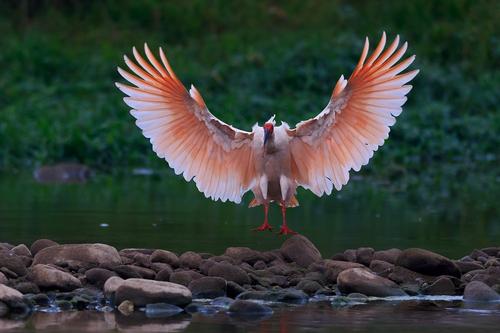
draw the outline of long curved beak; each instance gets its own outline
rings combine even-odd
[[[264,129],[264,146],[268,140],[270,136],[270,131],[266,129]]]

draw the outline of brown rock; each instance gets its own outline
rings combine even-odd
[[[19,282],[14,285],[14,288],[23,294],[36,294],[40,293],[40,290],[37,285],[31,282]]]
[[[394,265],[390,263],[384,261],[378,260],[371,260],[369,268],[379,276],[388,277],[391,272],[393,271]]]
[[[361,247],[356,250],[356,256],[357,262],[366,266],[369,266],[371,261],[372,261],[374,254],[374,249],[369,247]]]
[[[423,289],[423,293],[429,295],[455,295],[456,293],[455,286],[451,279],[443,276],[444,277],[439,277],[435,282],[428,286]]]
[[[122,301],[118,307],[118,311],[122,314],[126,316],[128,316],[134,312],[134,305],[131,301],[127,300]]]
[[[11,249],[10,252],[16,255],[20,256],[31,257],[32,255],[30,251],[26,245],[24,244],[20,244]]]
[[[184,286],[168,282],[140,279],[128,279],[121,284],[116,291],[115,296],[116,303],[119,304],[126,300],[130,300],[135,306],[144,306],[148,304],[159,303],[165,303],[180,306],[184,306],[190,303],[192,299],[192,295],[188,288]]]
[[[114,272],[106,269],[100,268],[93,268],[91,269],[86,271],[85,273],[85,277],[87,281],[94,285],[99,286],[97,287],[102,288],[107,280],[112,277],[118,275]]]
[[[219,277],[202,277],[202,278],[191,281],[188,287],[192,293],[193,297],[198,298],[214,298],[218,297],[225,296],[226,292],[226,281]]]
[[[21,302],[22,300],[23,295],[18,291],[3,284],[0,284],[0,302],[2,302],[8,304],[16,302]]]
[[[181,268],[182,267],[184,267],[194,269],[198,269],[202,261],[203,260],[199,254],[191,251],[190,251],[183,253],[179,258]]]
[[[228,281],[232,281],[237,283],[241,285],[250,284],[250,279],[247,273],[242,269],[236,266],[226,263],[218,263],[214,265],[209,269],[208,274],[210,276],[215,276],[220,277]]]
[[[202,278],[204,276],[199,273],[195,271],[176,271],[170,274],[170,282],[182,285],[187,287],[191,282],[191,281]]]
[[[8,282],[8,280],[6,276],[1,272],[0,273],[0,284],[7,284]]]
[[[397,265],[398,265],[419,273],[433,276],[448,275],[460,278],[461,274],[458,268],[450,259],[438,254],[424,249],[415,248],[411,248],[403,251],[397,260]]]
[[[346,261],[353,262],[357,262],[357,251],[353,249],[348,249],[343,252],[345,253],[343,253],[346,260]]]
[[[345,270],[340,273],[337,280],[337,284],[340,291],[345,294],[354,293],[361,293],[368,296],[384,297],[391,296],[403,296],[407,294],[396,284],[390,280],[376,275],[364,268],[350,268],[352,269]]]
[[[260,252],[254,250],[247,247],[228,247],[223,255],[233,258],[235,263],[238,264],[245,262],[252,265],[258,261],[262,261],[263,257]]]
[[[68,263],[80,267],[104,265],[108,266],[119,265],[121,264],[121,260],[120,256],[115,248],[104,244],[70,244],[66,245],[59,245],[47,247],[39,251],[34,258],[33,265],[42,264],[53,264]]]
[[[464,293],[464,301],[469,302],[485,302],[500,301],[500,296],[497,292],[487,285],[482,282],[478,281],[473,281],[468,284],[465,288]]]
[[[398,258],[402,252],[400,249],[394,248],[378,251],[375,252],[372,259],[374,260],[378,260],[387,262],[393,264],[395,264]]]
[[[178,267],[179,265],[179,257],[174,253],[169,251],[163,250],[156,250],[152,253],[150,258],[151,262],[159,262],[168,264],[172,267]]]
[[[300,266],[306,268],[312,263],[317,262],[322,260],[321,254],[314,244],[305,237],[301,235],[295,235],[295,236],[288,238],[281,246],[280,250],[284,258],[288,260],[292,261],[296,263]]]
[[[388,278],[393,281],[399,284],[414,284],[421,285],[425,282],[429,283],[433,283],[436,279],[436,277],[426,275],[415,272],[403,267],[399,266],[394,266],[393,271],[389,274]]]
[[[114,295],[119,286],[121,286],[125,280],[119,277],[116,276],[108,278],[105,283],[103,288],[104,294],[108,298]]]
[[[327,259],[323,261],[323,262],[326,268],[325,275],[325,277],[328,283],[336,283],[337,281],[338,276],[342,271],[353,268],[363,268],[365,267],[361,264],[352,262],[329,260]]]
[[[42,264],[37,264],[30,269],[30,276],[34,283],[41,288],[56,289],[64,291],[70,291],[82,287],[81,281],[69,273],[60,270],[51,266]]]
[[[52,246],[59,245],[58,243],[48,239],[41,239],[37,240],[31,245],[30,250],[31,254],[34,256],[41,250],[48,247]]]
[[[479,262],[473,261],[454,261],[455,265],[457,266],[461,273],[463,275],[471,271],[475,270],[479,270],[484,268]]]
[[[14,273],[15,273],[16,277],[19,276],[24,276],[27,274],[27,270],[25,264],[22,259],[22,258],[12,253],[10,253],[6,251],[0,251],[0,267],[1,267],[5,268]],[[7,273],[7,270],[2,272]]]
[[[125,279],[134,278],[142,278],[142,276],[131,266],[133,265],[120,265],[113,267],[113,271],[121,277]]]
[[[169,266],[165,268],[158,272],[155,277],[155,280],[162,281],[170,281],[170,277],[173,272],[172,268],[168,265]]]

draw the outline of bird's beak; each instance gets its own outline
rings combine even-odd
[[[269,138],[270,134],[270,130],[269,130],[265,128],[264,131],[264,145],[265,145]]]

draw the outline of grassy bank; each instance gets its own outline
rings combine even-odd
[[[79,161],[106,172],[138,166],[164,168],[164,163],[151,152],[149,144],[136,129],[119,92],[112,83],[120,80],[115,67],[123,64],[122,55],[146,41],[152,46],[166,46],[171,62],[185,84],[193,83],[199,88],[213,113],[238,127],[247,129],[256,121],[263,122],[272,114],[292,124],[321,110],[326,103],[334,83],[341,74],[349,74],[360,54],[364,36],[368,35],[374,43],[384,29],[392,39],[397,32],[410,43],[409,51],[418,55],[414,67],[422,71],[416,79],[405,111],[392,131],[390,140],[375,156],[370,166],[361,172],[366,175],[374,173],[386,179],[433,170],[438,175],[443,170],[455,177],[471,172],[494,173],[500,144],[500,120],[498,87],[500,83],[499,6],[496,1],[277,1],[271,2],[175,1],[39,1],[8,1],[0,3],[0,68],[0,171],[30,170],[38,165],[60,161]]]

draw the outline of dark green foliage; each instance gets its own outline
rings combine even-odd
[[[390,142],[378,151],[364,174],[375,173],[384,179],[445,169],[455,176],[470,170],[492,172],[497,161],[500,142],[499,82],[499,35],[500,9],[497,1],[257,1],[3,1],[0,7],[0,171],[30,169],[39,164],[70,160],[85,163],[97,169],[108,171],[135,166],[164,167],[163,162],[152,153],[148,143],[134,126],[114,82],[120,80],[115,66],[123,66],[122,55],[145,41],[152,47],[165,46],[174,67],[185,84],[194,83],[200,90],[213,113],[238,127],[248,129],[256,120],[261,123],[275,112],[278,119],[293,124],[319,112],[326,104],[334,84],[341,74],[349,75],[358,59],[365,34],[370,37],[373,46],[384,29],[391,40],[398,33],[410,43],[409,52],[418,55],[413,68],[420,68],[404,112],[391,132]]]

